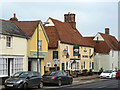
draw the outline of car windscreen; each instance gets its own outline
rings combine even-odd
[[[105,71],[102,73],[112,73],[112,71]]]
[[[56,76],[58,72],[56,71],[54,72],[48,72],[43,75],[45,76]]]
[[[24,73],[18,72],[20,73],[16,73],[12,76],[14,77],[25,78],[28,74],[28,72],[22,72]]]

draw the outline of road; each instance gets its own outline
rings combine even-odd
[[[112,79],[106,79],[108,80],[104,79],[106,80],[102,79],[104,80],[96,79],[95,81],[91,80],[87,80],[83,81],[83,80],[81,81],[85,83],[83,83],[79,84],[81,83],[69,85],[63,85],[59,87],[60,86],[51,85],[53,86],[49,85],[45,85],[43,89],[37,89],[39,88],[35,87],[30,89],[31,90],[44,90],[44,89],[49,90],[57,90],[55,89],[63,90],[67,90],[65,89],[69,90],[73,89],[71,90],[92,90],[90,89],[95,90],[120,90],[120,80]]]
[[[67,88],[67,90],[71,89],[78,90],[82,89],[83,90],[90,90],[90,89],[94,90],[98,89],[96,90],[102,90],[100,89],[105,90],[120,90],[120,80],[112,79],[107,79],[109,80],[105,80],[97,82],[93,82],[85,84],[81,84],[68,86],[63,86],[56,89],[62,90],[66,90]],[[55,88],[52,88],[50,89],[53,90]],[[48,88],[45,89],[49,89],[51,88]]]
[[[97,82],[86,84],[78,85],[63,87],[66,88],[120,88],[120,80],[112,79],[110,80],[108,80]]]

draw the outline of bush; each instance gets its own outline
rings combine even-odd
[[[82,71],[83,75],[86,76],[88,75],[88,72],[87,71],[89,70],[85,69],[83,70]]]
[[[99,71],[99,75],[100,74],[103,72],[103,68],[102,67]]]
[[[88,73],[88,75],[93,75],[93,70],[91,68]]]

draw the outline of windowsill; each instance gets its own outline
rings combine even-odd
[[[12,47],[5,47],[8,49],[12,49]]]
[[[8,75],[0,75],[0,77],[8,77]]]

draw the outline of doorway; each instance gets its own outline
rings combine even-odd
[[[62,63],[62,70],[64,70],[64,63]]]
[[[8,58],[8,76],[14,75],[13,74],[13,69],[14,71],[13,64],[13,58]]]

